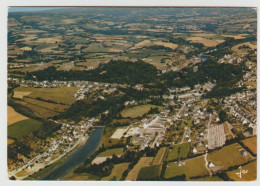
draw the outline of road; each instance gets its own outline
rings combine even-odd
[[[47,163],[39,163],[43,166],[39,166],[38,170],[33,171],[25,176],[20,176],[22,177],[15,176],[16,174],[21,171],[27,168],[29,165],[33,164],[39,159],[44,155],[42,154],[37,156],[28,162],[28,163],[21,167],[8,173],[8,175],[9,177],[14,176],[16,177],[17,180],[21,180],[36,172],[45,167],[48,165],[55,163],[57,161],[63,157],[77,147],[82,140],[82,136],[74,145],[65,152],[53,160]]]
[[[212,174],[212,173],[208,167],[208,163],[207,158],[208,153],[206,152],[205,156],[204,154],[205,166],[208,171],[210,175],[211,178]]]
[[[189,128],[190,127],[185,127],[184,130],[185,128],[182,139],[180,144],[182,144],[186,135],[187,131]]]
[[[209,119],[209,120],[207,127],[207,131],[208,129],[207,133],[208,131],[207,137],[209,141],[209,130],[212,119],[212,114],[210,114]]]

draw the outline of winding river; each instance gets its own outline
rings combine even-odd
[[[84,145],[80,147],[74,152],[58,167],[51,172],[46,176],[41,179],[44,180],[57,180],[63,177],[71,172],[76,168],[82,164],[85,160],[95,152],[100,143],[101,138],[103,133],[103,128],[101,127],[95,129],[87,141]]]

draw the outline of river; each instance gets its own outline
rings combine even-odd
[[[101,138],[103,133],[103,128],[101,127],[95,129],[87,141],[84,145],[80,147],[67,158],[60,166],[55,169],[50,173],[46,176],[41,179],[44,180],[57,180],[63,177],[71,172],[76,168],[82,164],[85,160],[95,152],[100,143]]]
[[[206,56],[202,56],[201,59],[202,62],[204,62],[208,60],[208,57]]]

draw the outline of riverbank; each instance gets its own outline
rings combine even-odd
[[[95,152],[99,145],[103,132],[103,127],[98,127],[100,128],[96,128],[83,146],[81,146],[76,150],[67,158],[56,168],[54,168],[46,175],[40,178],[40,180],[59,180],[63,177],[70,173],[79,166],[90,156]]]
[[[33,167],[32,168],[28,168],[15,172],[17,173],[12,173],[12,175],[9,174],[9,178],[10,177],[15,174],[16,180],[22,180],[28,178],[32,175],[40,171],[42,172],[42,171],[46,172],[46,169],[47,167],[55,164],[56,165],[58,164],[58,165],[63,161],[65,160],[66,156],[68,156],[86,143],[89,137],[90,136],[82,136],[72,147],[62,154],[56,158],[52,160],[41,163],[35,163]]]

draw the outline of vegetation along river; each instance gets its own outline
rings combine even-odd
[[[99,128],[96,128],[87,141],[84,145],[80,147],[74,152],[57,168],[53,170],[53,171],[43,178],[43,180],[57,180],[61,178],[66,175],[72,171],[80,165],[90,156],[94,153],[99,145],[103,132],[103,128],[101,127],[97,127]]]

